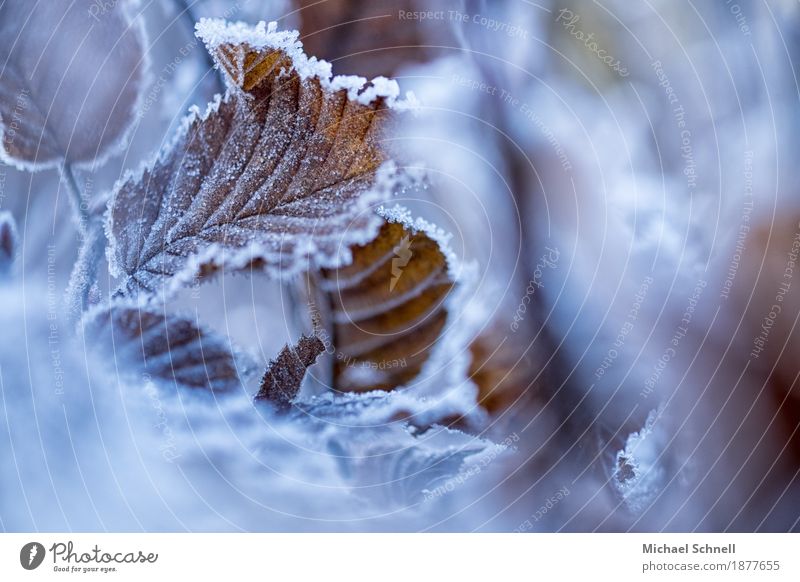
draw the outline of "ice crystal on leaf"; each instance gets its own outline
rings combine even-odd
[[[312,265],[334,267],[345,261],[350,244],[367,242],[376,232],[381,220],[369,209],[392,193],[384,183],[376,185],[376,174],[387,159],[382,143],[399,92],[395,82],[377,79],[371,85],[356,77],[331,77],[329,64],[304,55],[296,32],[277,32],[274,24],[253,26],[205,19],[197,25],[198,34],[228,81],[227,93],[210,104],[205,114],[195,110],[187,117],[173,142],[150,164],[122,180],[115,189],[108,213],[109,257],[113,272],[124,277],[121,289],[129,293],[158,290],[169,277],[182,274],[193,257],[192,270],[206,275],[210,264],[223,268],[229,263],[261,268],[269,274],[296,273]],[[205,257],[205,263],[197,264],[197,256]],[[236,253],[246,253],[246,262]]]
[[[317,288],[330,308],[329,324],[336,353],[334,368],[334,388],[344,391],[366,391],[378,388],[391,389],[415,379],[444,331],[448,318],[448,300],[456,283],[457,262],[447,243],[448,237],[439,229],[421,220],[412,221],[408,212],[398,207],[390,210],[380,209],[378,214],[385,219],[377,237],[367,244],[352,248],[353,263],[340,268],[324,270],[317,282]]]
[[[324,350],[324,345],[318,337],[312,336],[302,336],[294,346],[285,346],[275,360],[271,362],[262,379],[260,390],[256,396],[256,400],[267,400],[282,408],[290,404],[299,391],[307,369],[314,364],[317,358]]]
[[[615,488],[622,496],[625,503],[632,512],[638,513],[645,509],[662,489],[665,472],[661,458],[664,448],[664,435],[657,423],[663,412],[660,408],[651,412],[648,416],[644,426],[639,432],[630,434],[627,439],[625,448],[617,452],[615,459],[615,465],[612,469],[612,477]]]
[[[101,307],[89,312],[83,321],[83,332],[95,351],[101,352],[107,362],[113,363],[123,374],[143,375],[163,385],[187,388],[205,388],[215,391],[232,391],[241,388],[241,380],[253,367],[252,362],[225,337],[203,328],[192,319],[168,314],[164,310],[116,301],[109,307]]]

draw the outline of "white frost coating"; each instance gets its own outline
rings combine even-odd
[[[660,463],[666,437],[656,424],[663,413],[663,407],[650,412],[643,427],[639,432],[630,434],[627,439],[625,448],[617,452],[612,470],[612,480],[616,489],[622,496],[629,509],[634,513],[638,513],[645,509],[662,489],[666,472]]]
[[[452,430],[434,429],[418,433],[400,422],[370,422],[405,400],[405,396],[382,394],[383,405],[376,403],[373,394],[324,399],[332,404],[325,409],[321,400],[312,412],[277,415],[269,406],[254,406],[246,393],[216,395],[201,391],[169,391],[144,380],[131,381],[102,365],[94,355],[86,352],[82,339],[65,334],[60,339],[60,365],[69,381],[62,389],[50,366],[29,366],[27,358],[6,358],[0,371],[3,405],[9,430],[0,431],[0,469],[15,480],[0,496],[0,514],[5,528],[14,531],[44,530],[255,531],[424,529],[446,518],[469,519],[450,512],[444,502],[421,505],[425,490],[434,491],[440,479],[458,475],[477,456],[495,451],[493,443]],[[0,287],[0,301],[9,308],[0,311],[0,325],[5,329],[28,329],[31,361],[48,362],[50,323],[45,309],[23,311],[23,301],[45,305],[48,290],[28,285],[23,293],[21,285]],[[7,334],[0,337],[4,353],[18,353],[19,339]],[[468,504],[470,487],[460,487],[447,498]],[[501,464],[494,462],[483,470],[502,474]],[[41,475],[53,475],[59,496],[53,495],[53,482]]]
[[[175,381],[179,384],[182,377],[192,377],[192,384],[197,387],[209,381],[214,389],[219,380],[213,377],[214,361],[224,354],[230,354],[239,380],[245,382],[256,372],[261,370],[258,359],[224,335],[198,322],[198,315],[189,311],[184,312],[170,308],[162,303],[146,302],[138,298],[124,299],[90,308],[78,322],[78,336],[82,337],[90,350],[100,348],[99,354],[113,355],[113,362],[101,357],[101,364],[111,367],[121,376],[127,376],[138,380],[152,366],[166,366],[176,374]],[[120,313],[128,310],[155,315],[159,320],[129,338],[123,330],[115,328],[119,321],[112,322],[109,316],[109,309]],[[172,347],[158,344],[158,349],[154,350],[151,343],[154,338],[163,338],[171,330],[176,342]],[[184,323],[190,324],[203,339],[196,338],[193,334],[184,338],[179,337]],[[172,381],[164,383],[165,387],[175,386]],[[152,380],[158,383],[159,379],[153,375]],[[146,353],[142,351],[145,345],[149,347]],[[230,384],[236,384],[237,380],[231,379]]]
[[[412,94],[409,101],[398,101],[399,90],[396,83],[383,77],[376,78],[373,85],[364,88],[364,77],[331,76],[331,64],[304,55],[297,31],[278,31],[275,23],[252,26],[244,23],[229,23],[221,20],[203,19],[196,26],[198,35],[212,54],[221,43],[246,43],[257,49],[267,47],[282,50],[291,58],[294,68],[302,78],[316,77],[328,91],[346,89],[350,98],[366,104],[382,96],[390,107],[412,108],[416,102]],[[279,276],[296,276],[310,266],[336,268],[352,262],[351,245],[368,243],[377,233],[380,226],[379,220],[369,221],[364,229],[345,229],[346,234],[332,241],[336,246],[336,253],[321,252],[323,240],[314,242],[291,241],[280,256],[264,246],[252,245],[225,254],[227,260],[240,265],[259,258],[274,259],[267,262],[269,274]],[[140,182],[147,171],[166,161],[179,143],[184,140],[192,124],[203,121],[218,110],[221,104],[228,101],[237,89],[231,86],[224,96],[217,95],[202,114],[196,106],[191,107],[173,136],[151,160],[128,172],[115,184],[106,215],[105,230],[109,243],[106,250],[110,274],[117,279],[124,275],[124,269],[117,261],[120,243],[114,235],[115,227],[111,210],[115,205],[118,191],[126,185]],[[403,188],[413,187],[422,181],[417,169],[399,169],[391,162],[386,162],[377,170],[374,184],[370,189],[362,193],[350,208],[352,215],[372,212],[372,208]],[[179,272],[177,279],[184,282],[195,277],[202,262],[194,259],[186,270]],[[202,252],[201,259],[220,263],[218,249],[211,248]],[[171,284],[170,293],[177,288],[177,284]]]
[[[475,286],[479,273],[477,265],[473,262],[459,265],[454,256],[451,265],[458,274],[454,279],[456,284],[444,303],[448,315],[442,332],[416,379],[405,389],[408,395],[421,400],[422,405],[434,410],[444,407],[450,408],[455,415],[462,416],[475,426],[483,426],[488,420],[487,412],[478,404],[478,387],[469,377],[469,369],[472,359],[469,347],[489,315],[480,299],[475,296]]]
[[[295,277],[309,270],[321,268],[338,268],[352,263],[351,246],[367,244],[376,237],[380,227],[380,220],[375,220],[362,229],[349,229],[344,236],[339,235],[337,253],[332,255],[320,252],[321,248],[313,239],[307,239],[282,252],[275,252],[263,244],[253,243],[238,249],[232,249],[216,243],[189,257],[184,268],[171,277],[163,289],[163,295],[159,295],[159,301],[172,297],[184,287],[194,282],[204,266],[216,266],[221,270],[233,272],[241,271],[256,260],[262,259],[266,264],[266,274],[280,278]],[[392,160],[383,163],[377,170],[375,180],[371,188],[361,194],[355,202],[353,214],[373,212],[373,208],[401,189],[411,189],[421,187],[425,178],[425,171],[414,167],[401,168]],[[444,250],[446,233],[418,218],[415,224],[418,231],[429,227]],[[447,249],[449,273],[453,274],[454,254]],[[376,212],[377,216],[384,217],[380,212]],[[144,302],[151,300],[145,297]]]
[[[454,415],[462,416],[477,425],[483,424],[488,418],[485,412],[477,403],[478,388],[467,376],[472,357],[469,347],[487,316],[481,302],[473,296],[478,278],[478,266],[474,262],[462,263],[449,245],[452,236],[439,227],[419,217],[414,218],[407,209],[397,204],[390,208],[380,206],[376,212],[387,221],[401,224],[413,232],[423,232],[438,244],[446,259],[448,274],[455,284],[444,304],[447,311],[447,319],[442,332],[416,379],[401,391],[409,396],[419,400],[422,409],[436,410],[446,406]]]
[[[414,218],[409,210],[397,203],[393,207],[389,208],[381,206],[375,212],[387,221],[401,224],[413,232],[423,232],[438,244],[445,257],[448,268],[448,274],[454,279],[459,276],[458,268],[459,262],[450,245],[452,234],[429,222],[420,217]]]
[[[349,100],[367,105],[379,98],[384,98],[388,106],[403,109],[412,109],[419,105],[413,94],[407,94],[405,100],[398,100],[400,92],[397,82],[380,76],[372,80],[370,85],[365,88],[366,78],[352,75],[332,76],[332,66],[327,61],[308,56],[304,53],[302,43],[299,39],[299,31],[278,31],[276,22],[266,23],[262,21],[254,26],[244,22],[229,22],[224,20],[203,18],[196,25],[196,34],[204,43],[212,55],[221,44],[246,44],[256,50],[265,49],[281,50],[291,59],[294,69],[301,79],[317,78],[324,90],[331,91],[346,90]]]
[[[105,251],[109,274],[115,278],[121,277],[125,272],[116,260],[118,242],[113,233],[114,229],[112,209],[115,203],[117,194],[122,187],[128,183],[134,184],[141,182],[145,172],[152,170],[157,164],[165,162],[175,148],[186,136],[193,123],[205,121],[211,114],[216,113],[223,102],[227,102],[229,95],[216,94],[208,104],[203,112],[195,105],[190,106],[187,114],[183,117],[177,130],[165,144],[148,160],[142,161],[137,168],[126,170],[113,186],[106,207],[106,211],[104,215],[104,228],[106,237],[108,241]]]

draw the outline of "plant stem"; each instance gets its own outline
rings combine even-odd
[[[60,169],[61,178],[69,194],[76,220],[78,221],[80,233],[85,234],[88,221],[89,221],[89,213],[88,204],[84,204],[81,192],[71,164],[64,162]]]
[[[73,169],[71,165],[65,162],[61,167],[61,177],[69,193],[78,227],[80,246],[78,257],[73,267],[66,292],[66,300],[70,317],[74,322],[89,306],[89,293],[97,278],[97,268],[105,247],[105,236],[103,225],[102,215],[90,212],[89,201],[84,199]]]

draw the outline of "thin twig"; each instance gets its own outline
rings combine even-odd
[[[105,236],[103,225],[102,214],[90,212],[89,200],[85,200],[71,164],[64,162],[61,167],[61,178],[69,193],[75,217],[78,222],[80,245],[77,259],[73,267],[66,292],[66,297],[70,318],[76,321],[89,306],[89,293],[96,281],[98,265],[102,257],[105,246]]]

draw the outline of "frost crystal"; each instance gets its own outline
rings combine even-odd
[[[108,212],[109,259],[112,273],[123,276],[122,293],[159,290],[168,278],[192,279],[235,264],[240,268],[259,268],[274,276],[295,274],[311,267],[336,267],[349,259],[348,246],[372,239],[381,221],[370,209],[386,199],[402,181],[396,165],[381,166],[386,157],[381,144],[398,93],[395,83],[382,78],[356,92],[358,78],[330,77],[330,64],[305,56],[295,32],[279,32],[272,26],[202,20],[197,31],[230,82],[227,94],[211,103],[204,114],[193,108],[172,143],[150,164],[126,176],[115,188]]]
[[[650,412],[644,426],[639,432],[630,434],[624,449],[617,452],[612,473],[613,484],[623,497],[627,506],[635,513],[639,513],[648,506],[662,488],[665,472],[661,465],[660,458],[663,451],[664,436],[656,425],[663,411],[659,409]]]

